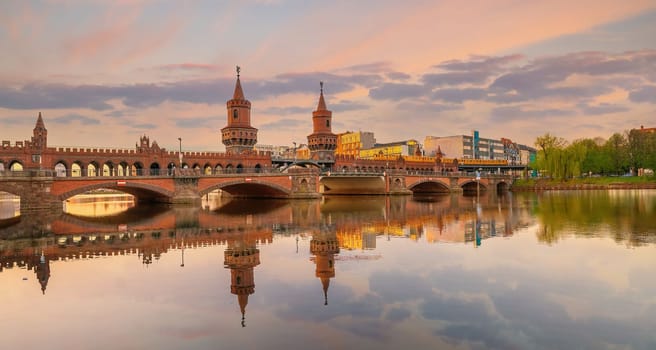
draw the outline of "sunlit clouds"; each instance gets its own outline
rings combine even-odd
[[[656,4],[650,1],[598,1],[468,2],[466,6],[456,1],[428,2],[360,1],[335,4],[327,2],[275,1],[219,2],[209,1],[51,1],[8,1],[0,3],[0,52],[4,52],[0,74],[0,128],[3,140],[24,140],[39,111],[43,113],[51,145],[129,147],[144,133],[171,149],[182,136],[187,147],[202,150],[223,150],[218,132],[226,123],[225,103],[233,94],[236,64],[242,66],[242,83],[246,97],[252,102],[252,125],[259,129],[259,143],[286,145],[303,141],[311,131],[311,113],[316,107],[320,81],[324,81],[327,106],[333,111],[333,131],[362,130],[374,132],[378,141],[383,142],[470,133],[473,128],[490,138],[506,137],[530,145],[536,136],[549,132],[569,139],[602,136],[643,125],[653,126],[656,109],[656,48],[650,38],[656,37]]]

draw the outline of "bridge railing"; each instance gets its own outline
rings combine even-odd
[[[6,170],[0,170],[0,178],[18,178],[41,177],[50,177],[54,176],[54,171],[45,169],[37,169],[33,170],[22,170],[18,171]]]
[[[124,169],[114,168],[94,171],[90,171],[86,169],[70,170],[43,170],[40,176],[46,176],[58,178],[86,178],[109,177],[119,177],[123,178],[138,177],[201,177],[224,176],[264,176],[288,174],[313,173],[319,173],[314,169],[292,169],[284,173],[275,168],[229,168],[217,169],[185,168],[181,169],[177,168],[167,169]],[[21,177],[34,176],[33,171],[11,172],[0,172],[0,176],[5,173],[10,173],[15,174],[7,176]]]
[[[448,172],[424,171],[402,170],[371,171],[351,171],[337,170],[335,171],[326,171],[321,173],[322,176],[383,176],[387,175],[394,176],[416,176],[439,177],[451,177],[464,178],[468,177],[475,178],[476,174],[472,172],[452,171]],[[509,178],[513,175],[505,174],[485,173],[481,173],[481,178]]]

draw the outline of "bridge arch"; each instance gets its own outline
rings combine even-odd
[[[213,185],[199,191],[201,197],[216,190],[221,190],[226,192],[235,197],[256,198],[288,198],[292,194],[290,190],[278,184],[267,182],[259,182],[247,181],[244,179],[236,179],[236,180]]]
[[[133,175],[137,176],[141,176],[144,175],[143,172],[144,165],[140,162],[135,162],[132,167],[133,169]]]
[[[73,177],[80,177],[83,175],[83,171],[82,171],[84,167],[82,163],[80,161],[76,161],[71,164],[71,169],[70,176]]]
[[[87,177],[93,177],[98,176],[98,163],[94,161],[91,161],[87,166]]]
[[[165,189],[154,185],[128,181],[120,184],[116,181],[107,181],[81,186],[60,194],[58,198],[63,201],[76,195],[103,188],[115,190],[133,195],[137,201],[169,202],[174,195],[174,192]]]
[[[159,175],[160,171],[160,167],[159,163],[155,162],[152,162],[150,166],[149,175]]]
[[[9,162],[9,170],[12,171],[22,171],[24,168],[23,164],[18,160],[13,160]]]
[[[473,180],[469,180],[462,183],[460,185],[463,191],[463,193],[472,193],[483,192],[487,190],[487,186],[481,181],[478,182]]]
[[[66,177],[68,174],[68,167],[65,161],[61,160],[54,165],[54,168],[55,176],[60,177]]]
[[[436,180],[422,180],[424,181],[419,181],[411,186],[409,189],[415,194],[434,193],[450,193],[450,187],[442,181]]]
[[[103,164],[102,169],[102,176],[114,176],[114,169],[115,169],[114,165],[112,161],[107,161]]]
[[[504,193],[508,191],[510,186],[509,184],[504,181],[506,180],[501,180],[498,184],[497,182],[496,189],[497,193]]]

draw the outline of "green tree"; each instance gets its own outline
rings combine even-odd
[[[627,140],[621,133],[614,133],[604,145],[604,152],[606,152],[610,160],[610,166],[609,173],[619,174],[624,173],[629,169],[629,148]]]

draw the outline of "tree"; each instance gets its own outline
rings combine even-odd
[[[627,140],[621,133],[614,133],[604,145],[604,150],[607,154],[610,160],[610,168],[608,172],[618,174],[625,173],[629,167],[629,149]]]

